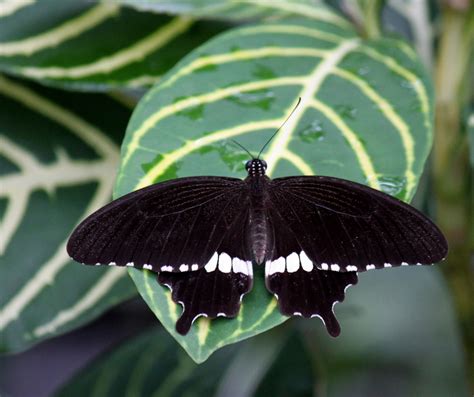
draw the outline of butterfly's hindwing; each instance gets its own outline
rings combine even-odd
[[[243,295],[250,291],[253,281],[253,271],[251,258],[248,252],[245,238],[248,226],[248,207],[246,207],[242,214],[235,219],[224,234],[217,250],[199,271],[178,274],[178,273],[161,272],[158,276],[158,282],[171,288],[173,301],[182,305],[183,311],[180,318],[176,324],[176,330],[182,334],[187,334],[194,320],[200,316],[215,318],[220,316],[227,317],[235,317],[238,313]]]
[[[348,286],[357,283],[357,274],[353,272],[347,272],[343,273],[320,270],[303,250],[297,237],[289,227],[287,221],[281,214],[283,210],[272,202],[267,209],[273,237],[273,245],[268,259],[265,264],[265,277],[267,289],[276,296],[281,313],[290,316],[317,317],[321,318],[330,334],[334,336],[339,334],[340,328],[333,311],[334,303],[343,301],[345,291]]]
[[[68,243],[68,252],[73,259],[84,264],[113,264],[119,266],[128,266],[155,271],[187,272],[196,271],[204,266],[216,251],[233,221],[247,209],[248,194],[245,183],[240,179],[217,177],[193,177],[173,180],[148,187],[119,198],[90,216],[77,227]]]
[[[322,271],[315,267],[310,270],[309,266],[304,267],[304,261],[295,253],[285,258],[281,257],[275,261],[268,261],[266,265],[266,288],[277,297],[280,310],[286,316],[302,316],[307,318],[318,317],[323,321],[330,335],[337,336],[340,332],[340,327],[333,310],[334,304],[343,301],[347,287],[357,283],[358,279],[356,272],[347,272],[341,273],[330,271]],[[295,265],[297,260],[299,264]]]
[[[431,264],[441,261],[447,255],[447,243],[438,228],[426,217],[410,206],[392,197],[365,186],[348,181],[329,177],[288,177],[273,180],[269,187],[270,200],[303,250],[319,269],[342,272],[353,271],[364,271],[372,269],[405,265]]]
[[[172,298],[176,303],[180,303],[183,309],[181,316],[176,324],[176,330],[181,334],[186,334],[195,320],[201,316],[212,318],[221,317],[234,317],[238,315],[243,295],[250,291],[253,279],[252,274],[252,263],[238,258],[231,258],[227,253],[221,253],[215,266],[188,273],[175,273],[161,272],[158,276],[158,281],[172,290]]]

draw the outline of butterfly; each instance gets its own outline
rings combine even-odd
[[[339,335],[340,327],[333,311],[334,303],[343,301],[346,288],[357,283],[359,271],[410,265],[429,265],[446,258],[448,247],[445,238],[435,224],[413,207],[389,195],[352,181],[326,176],[295,176],[271,179],[266,174],[267,163],[259,155],[246,162],[247,176],[244,180],[230,177],[202,176],[180,178],[158,183],[130,193],[113,201],[88,217],[74,230],[67,244],[67,251],[74,260],[87,265],[105,264],[145,269],[157,273],[157,282],[172,289],[172,300],[182,305],[183,311],[176,324],[177,333],[186,334],[198,316],[212,317],[237,317],[243,296],[251,290],[253,282],[253,266],[264,266],[266,288],[277,298],[280,311],[286,316],[320,317],[331,336]]]

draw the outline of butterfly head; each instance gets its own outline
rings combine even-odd
[[[261,176],[265,175],[265,172],[267,168],[267,164],[264,160],[258,159],[253,158],[253,159],[247,161],[245,167],[247,171],[249,176]]]

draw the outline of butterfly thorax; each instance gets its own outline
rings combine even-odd
[[[271,246],[270,237],[271,235],[266,212],[266,203],[269,198],[266,187],[270,180],[266,175],[249,175],[245,181],[249,184],[250,194],[250,206],[249,215],[248,236],[247,241],[249,249],[256,263],[260,264],[264,262],[268,252],[268,248]]]

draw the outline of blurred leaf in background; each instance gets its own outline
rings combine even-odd
[[[20,76],[71,89],[90,90],[103,90],[115,87],[137,87],[148,86],[159,80],[160,76],[191,50],[225,28],[224,23],[210,22],[199,22],[189,17],[176,17],[153,13],[142,12],[129,8],[121,7],[118,2],[98,3],[84,1],[74,2],[50,2],[39,1],[6,16],[0,19],[0,70]],[[48,7],[48,12],[43,11]]]
[[[236,345],[223,349],[204,364],[198,366],[183,351],[176,349],[171,339],[164,330],[147,332],[116,350],[104,355],[93,363],[58,392],[57,396],[108,395],[139,396],[235,396],[252,395],[258,388],[257,395],[265,396],[267,391],[276,391],[273,374],[279,374],[278,385],[281,390],[303,392],[306,396],[311,390],[311,365],[300,365],[310,362],[298,335],[288,338],[280,333],[273,334],[268,338],[256,338],[237,349]],[[295,374],[301,382],[292,385]],[[282,371],[282,362],[286,362],[286,369]],[[133,369],[129,364],[134,362]]]
[[[1,244],[0,269],[2,286],[0,290],[0,350],[6,352],[21,350],[41,340],[80,326],[112,306],[135,294],[134,290],[123,269],[85,268],[71,261],[65,250],[66,241],[74,226],[87,214],[110,200],[119,157],[118,147],[131,110],[106,95],[69,93],[45,88],[0,76],[0,188]]]

